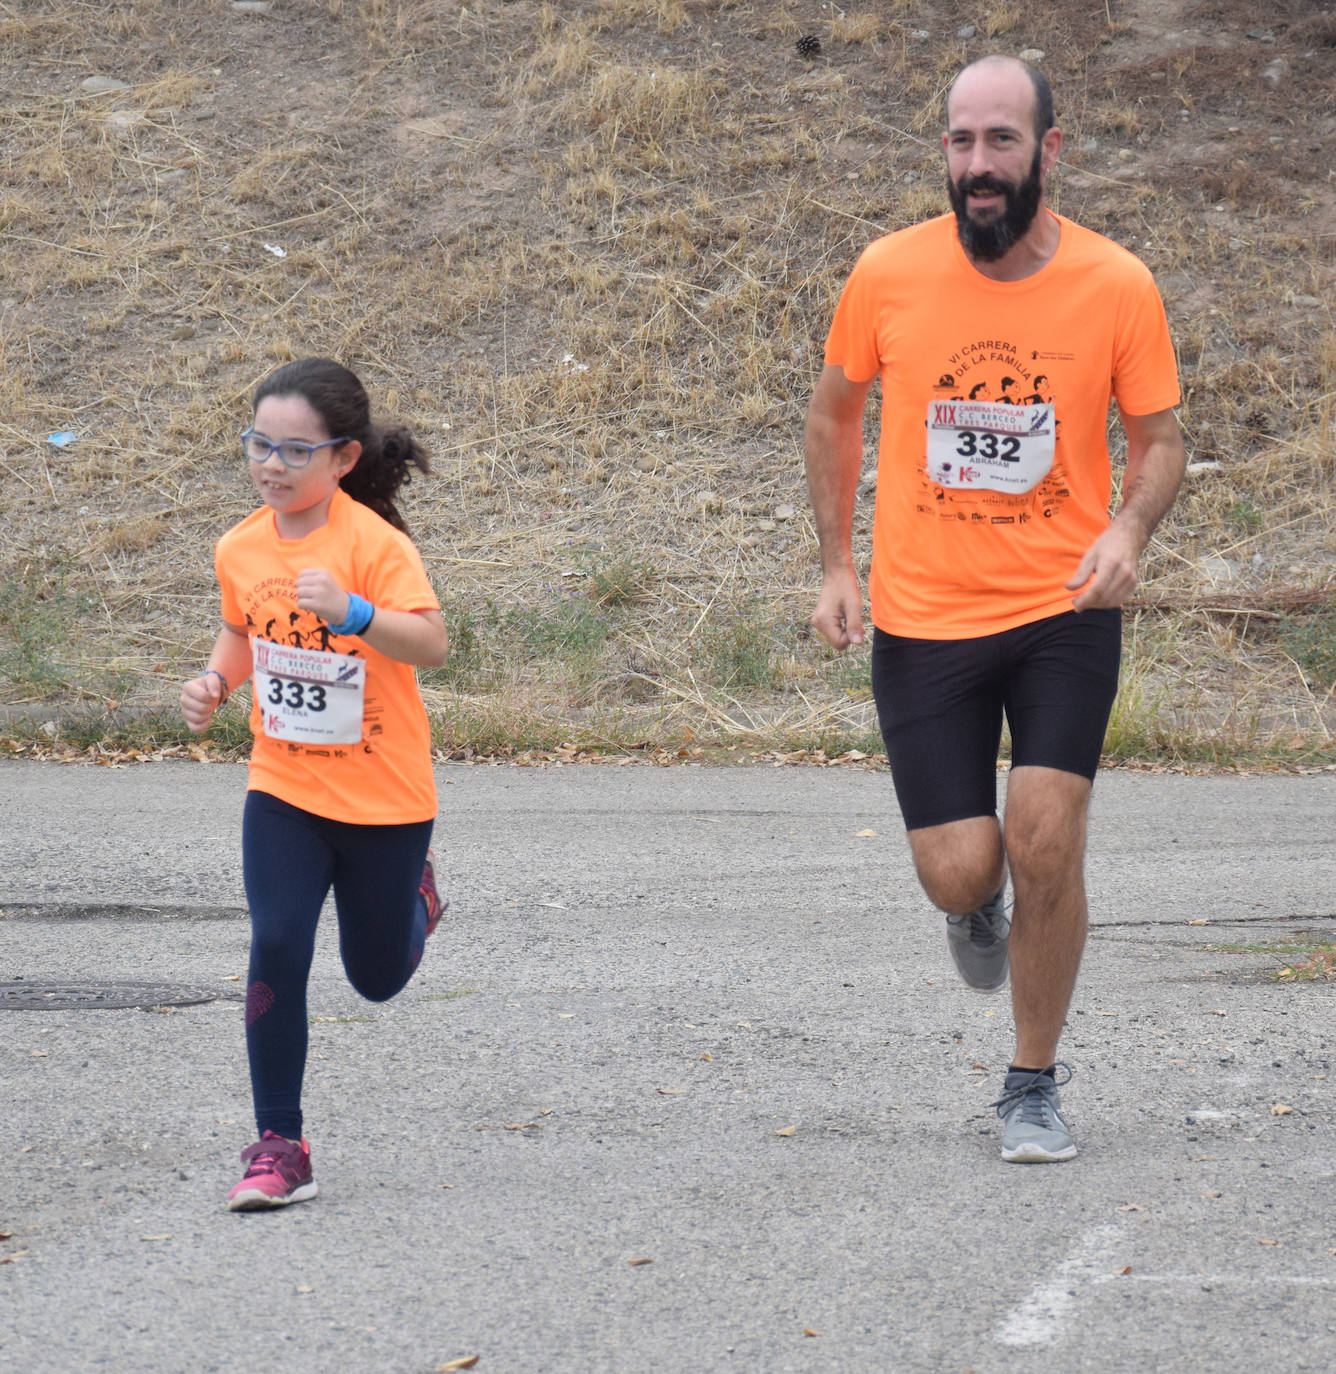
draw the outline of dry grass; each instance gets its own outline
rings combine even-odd
[[[1180,352],[1193,460],[1204,462],[1152,547],[1110,751],[1116,758],[1312,757],[1329,748],[1336,715],[1321,648],[1297,649],[1291,627],[1330,597],[1336,558],[1336,336],[1329,313],[1334,225],[1328,150],[1313,116],[1336,64],[1325,30],[1267,49],[1292,63],[1278,145],[1280,95],[1256,75],[1258,45],[1240,40],[1227,59],[1188,40],[1172,52],[1109,27],[1104,15],[1011,0],[978,12],[913,0],[856,9],[734,0],[471,1],[287,0],[262,17],[199,0],[163,6],[54,0],[37,14],[0,3],[0,96],[7,131],[0,190],[0,475],[8,520],[0,560],[0,701],[172,710],[180,676],[198,665],[216,627],[211,542],[253,502],[234,450],[249,388],[279,360],[330,352],[359,369],[384,411],[412,422],[434,453],[436,476],[413,489],[406,507],[456,634],[455,661],[424,682],[442,748],[540,748],[742,740],[790,750],[876,749],[865,661],[833,659],[805,628],[816,585],[815,537],[805,514],[799,431],[831,308],[854,257],[872,237],[946,208],[936,138],[939,97],[963,57],[1043,47],[1069,141],[1056,193],[1061,210],[1134,247],[1160,279]],[[92,95],[79,84],[93,74],[121,78],[128,89]],[[822,38],[822,56],[803,62],[792,45],[805,32]],[[856,519],[859,549],[868,549],[870,499]],[[63,428],[80,436],[65,450],[44,443]]]

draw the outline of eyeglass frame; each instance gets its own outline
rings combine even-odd
[[[274,442],[266,435],[259,433],[252,426],[241,432],[239,437],[243,455],[248,462],[262,463],[267,462],[269,457],[276,453],[284,467],[290,469],[302,469],[308,466],[314,453],[321,448],[338,446],[352,441],[350,437],[341,437],[313,444],[292,440]],[[253,457],[247,450],[247,442],[253,438],[258,438],[269,445],[269,453],[259,459]],[[283,453],[283,448],[296,449],[305,452],[305,458],[299,462],[291,462]]]

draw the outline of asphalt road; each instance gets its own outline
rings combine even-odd
[[[252,1135],[239,1003],[248,941],[239,869],[240,767],[180,763],[109,769],[0,762],[0,979],[95,987],[129,980],[202,990],[216,1000],[172,1010],[5,1010],[0,1019],[0,1368],[24,1373],[327,1370],[423,1374],[473,1354],[484,1371],[1194,1371],[1336,1367],[1334,986],[1275,984],[1266,945],[1309,932],[1336,939],[1336,778],[1101,775],[1096,788],[1089,867],[1094,931],[1063,1050],[1075,1074],[1063,1098],[1082,1153],[1069,1165],[1002,1165],[992,1102],[1010,1053],[1008,1005],[955,982],[937,917],[916,890],[885,773],[785,768],[444,767],[436,848],[452,907],[406,992],[383,1007],[362,1003],[342,979],[330,920],[323,923],[311,985],[312,1045],[305,1104],[321,1197],[282,1213],[230,1215],[223,1203]]]

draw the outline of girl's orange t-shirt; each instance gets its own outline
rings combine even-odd
[[[429,727],[413,667],[380,654],[356,636],[334,636],[316,614],[298,609],[295,598],[296,577],[304,568],[325,567],[344,590],[357,593],[379,608],[409,612],[440,607],[412,540],[340,489],[333,495],[327,524],[298,540],[280,539],[271,509],[260,508],[221,537],[214,552],[225,622],[244,627],[250,637],[283,646],[361,657],[366,663],[361,739],[355,743],[317,747],[268,736],[258,692],[249,718],[253,737],[248,786],[328,819],[365,824],[399,824],[436,818],[437,798],[431,764]]]
[[[865,249],[846,284],[826,342],[825,361],[856,382],[881,376],[882,408],[870,596],[872,621],[887,633],[917,638],[952,639],[983,636],[1070,610],[1074,594],[1063,586],[1108,521],[1112,474],[1106,436],[1111,396],[1127,414],[1147,415],[1171,408],[1180,401],[1175,358],[1160,297],[1146,266],[1117,244],[1058,215],[1058,251],[1039,272],[1019,282],[995,282],[973,267],[959,244],[953,215],[945,215],[884,237]],[[1048,438],[1047,475],[1023,493],[990,486],[983,444],[1004,457],[1045,439],[1005,435],[1006,417],[1022,415]],[[980,415],[1001,421],[1001,434],[969,430]],[[944,474],[984,483],[972,488],[940,480]]]

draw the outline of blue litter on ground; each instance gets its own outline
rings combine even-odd
[[[47,442],[54,447],[61,448],[68,446],[76,440],[77,436],[74,431],[59,431],[48,435]]]

